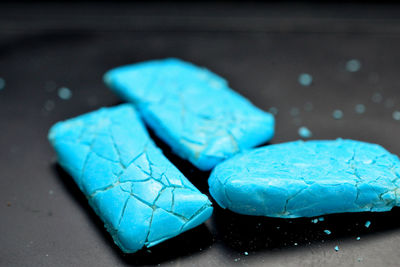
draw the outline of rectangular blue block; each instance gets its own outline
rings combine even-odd
[[[104,77],[105,82],[118,94],[124,99],[136,104],[144,120],[164,142],[171,146],[176,153],[202,170],[210,170],[218,163],[241,151],[261,144],[271,139],[274,132],[274,119],[272,115],[257,108],[249,101],[232,90],[224,79],[204,68],[176,59],[165,59],[145,62],[116,68],[106,73]]]
[[[90,204],[101,219],[112,236],[116,244],[125,252],[135,252],[144,246],[149,247],[175,236],[204,222],[213,213],[210,201],[192,185],[174,165],[170,163],[152,141],[132,105],[125,104],[115,107],[102,109],[55,124],[50,130],[49,139],[57,154],[59,163],[72,177],[88,199]]]

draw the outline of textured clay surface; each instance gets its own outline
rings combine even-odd
[[[188,160],[201,170],[210,170],[218,163],[245,149],[261,144],[271,139],[274,133],[274,119],[272,115],[257,108],[246,99],[229,88],[225,80],[204,68],[176,59],[167,59],[141,63],[120,67],[112,70],[105,74],[104,79],[107,84],[124,99],[136,104],[144,119],[160,138],[172,147],[175,152],[183,158]]]
[[[57,153],[60,165],[70,174],[88,199],[90,204],[104,222],[105,226],[112,236],[116,244],[125,252],[135,252],[144,246],[149,247],[175,236],[204,222],[212,213],[211,203],[206,196],[202,194],[166,159],[162,153],[153,143],[132,106],[127,104],[116,107],[102,109],[54,125],[50,131],[49,138]]]
[[[298,141],[273,145],[260,148],[236,156],[216,166],[209,179],[210,192],[220,206],[241,214],[258,215],[287,218],[318,216],[324,214],[350,212],[375,211],[388,211],[399,204],[400,164],[398,157],[390,153],[379,145],[350,140],[337,139],[333,141]]]

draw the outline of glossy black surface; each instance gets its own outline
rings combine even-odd
[[[297,129],[304,124],[313,132],[313,139],[352,138],[381,144],[393,153],[400,154],[400,122],[392,119],[392,113],[400,108],[400,8],[392,5],[275,4],[147,4],[48,4],[0,5],[0,76],[7,82],[0,95],[0,266],[121,266],[154,264],[211,266],[231,264],[285,266],[397,266],[400,259],[400,208],[386,213],[343,214],[324,216],[324,221],[313,224],[310,219],[287,220],[242,216],[218,208],[207,223],[180,236],[137,254],[125,255],[120,252],[72,180],[55,162],[54,153],[47,141],[47,131],[53,123],[105,106],[117,105],[121,101],[107,89],[102,81],[102,74],[112,67],[143,60],[175,56],[205,66],[229,80],[232,87],[263,109],[278,108],[276,135],[271,144],[298,139]],[[207,192],[207,173],[198,171],[172,154],[164,144],[156,140],[167,156],[202,192]],[[303,87],[297,82],[298,74],[306,72],[315,78],[311,87]],[[362,64],[360,71],[352,73],[345,70],[346,61],[357,58]],[[57,96],[59,87],[69,87],[73,98],[64,101]],[[355,112],[355,104],[365,104],[366,112],[360,115]],[[332,112],[340,108],[345,116],[339,120],[333,119]],[[308,102],[313,103],[313,111],[307,110]],[[293,117],[293,108],[298,108],[299,114]],[[368,219],[372,223],[368,229],[364,225]],[[325,235],[324,229],[329,229],[333,234]],[[340,251],[333,250],[338,244]],[[382,96],[373,98],[377,92]]]

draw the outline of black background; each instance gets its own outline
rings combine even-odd
[[[41,4],[0,4],[0,76],[7,82],[0,95],[0,266],[121,266],[147,264],[194,265],[229,265],[236,264],[284,266],[354,266],[397,266],[400,260],[400,211],[396,207],[392,212],[328,215],[323,222],[312,223],[310,219],[283,220],[236,215],[215,206],[215,213],[205,224],[148,250],[127,256],[120,252],[72,180],[55,162],[54,153],[47,141],[47,131],[53,123],[105,106],[117,105],[121,101],[102,84],[102,74],[112,67],[144,60],[174,56],[205,66],[229,80],[231,86],[262,109],[278,108],[275,143],[299,139],[297,129],[304,124],[313,132],[313,139],[351,138],[380,144],[395,154],[400,154],[400,121],[393,120],[392,113],[400,108],[400,6],[388,4],[331,4],[286,2],[260,3],[149,3],[47,3]],[[167,156],[202,192],[208,193],[207,173],[198,171],[186,162],[175,157],[165,145],[156,140]],[[302,72],[310,73],[314,79],[310,87],[300,86],[296,79]],[[360,71],[353,73],[346,71],[345,66],[349,59],[358,59],[362,65]],[[72,90],[72,99],[61,100],[56,93],[61,86]],[[332,118],[332,111],[340,108],[344,115],[339,121]],[[354,109],[356,104],[365,104],[365,114],[357,114]],[[380,93],[383,100],[373,102],[372,95]],[[313,104],[312,112],[304,109],[309,101]],[[299,115],[292,116],[293,108],[299,108]],[[368,219],[372,223],[368,229],[364,225]],[[333,234],[325,235],[324,229],[329,229]],[[336,244],[341,250],[335,252]]]

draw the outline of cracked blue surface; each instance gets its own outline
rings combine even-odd
[[[59,163],[73,178],[97,214],[102,220],[116,243],[124,252],[131,253],[140,249],[144,246],[150,247],[203,223],[212,213],[211,203],[206,196],[198,191],[162,153],[153,143],[132,105],[125,104],[115,107],[102,109],[89,113],[56,124],[50,129],[49,138],[58,156]]]
[[[246,99],[232,90],[224,79],[204,68],[176,59],[166,59],[150,61],[116,68],[104,74],[104,81],[118,94],[124,99],[135,104],[146,122],[162,140],[171,146],[175,153],[188,160],[201,170],[210,170],[218,163],[237,153],[265,142],[271,139],[274,133],[274,119],[272,115],[257,108]]]
[[[399,158],[378,145],[358,141],[337,139],[324,141],[298,141],[261,147],[236,156],[216,166],[209,179],[210,193],[220,206],[241,214],[287,218],[310,217],[333,213],[373,211],[388,211],[399,204],[400,188],[400,163]]]

